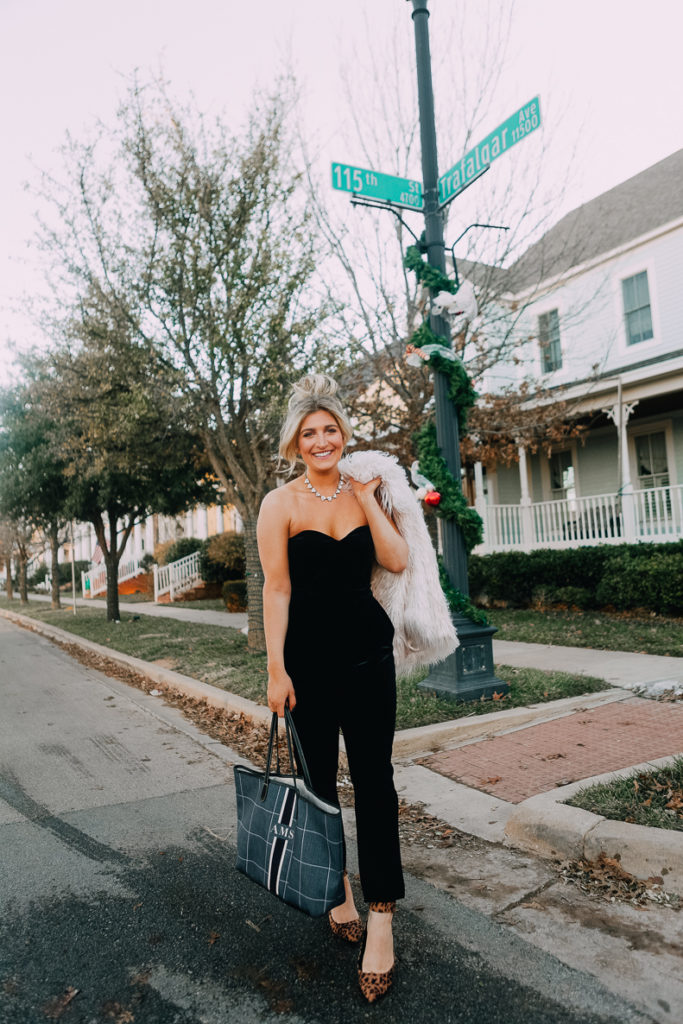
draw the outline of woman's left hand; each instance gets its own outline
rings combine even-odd
[[[375,556],[380,565],[391,572],[401,572],[406,567],[408,559],[408,547],[394,523],[384,512],[378,499],[377,491],[382,479],[379,475],[364,484],[350,477],[348,479],[355,497],[366,515],[371,532],[375,550]]]
[[[354,495],[361,506],[365,506],[375,495],[377,489],[382,479],[380,475],[364,484],[351,477],[347,477],[352,488]]]

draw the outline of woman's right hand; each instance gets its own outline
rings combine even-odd
[[[276,711],[279,718],[284,718],[285,704],[288,704],[289,710],[293,710],[296,704],[296,700],[295,693],[292,681],[288,674],[284,671],[276,674],[270,672],[269,676],[267,694],[268,707],[272,711]]]

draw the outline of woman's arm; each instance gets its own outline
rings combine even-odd
[[[263,598],[264,622],[268,662],[268,705],[271,711],[277,711],[279,717],[284,717],[284,703],[288,702],[290,710],[294,708],[296,701],[293,684],[285,669],[284,660],[284,645],[287,629],[291,586],[288,561],[288,546],[289,524],[281,496],[277,491],[272,491],[265,498],[262,504],[257,525],[257,535],[260,559],[264,574]]]
[[[377,477],[363,485],[350,477],[350,482],[355,496],[366,515],[372,536],[377,560],[381,566],[391,572],[400,573],[406,568],[408,561],[408,545],[381,507],[376,496],[376,491],[381,481],[381,477]]]

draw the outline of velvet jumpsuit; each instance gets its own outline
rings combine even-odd
[[[284,649],[285,667],[293,683],[296,699],[293,715],[316,793],[338,805],[336,784],[340,727],[344,738],[354,792],[361,888],[366,901],[392,901],[405,896],[398,837],[398,801],[394,785],[391,757],[396,711],[396,693],[392,623],[371,592],[370,580],[375,554],[370,528],[364,524],[338,540],[316,530],[304,530],[289,539],[288,547],[291,590],[288,627]]]

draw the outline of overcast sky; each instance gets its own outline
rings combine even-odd
[[[35,166],[49,170],[67,130],[78,137],[96,117],[110,120],[132,70],[163,70],[178,95],[193,91],[203,109],[224,111],[236,127],[244,116],[255,83],[267,85],[284,62],[289,62],[302,82],[307,131],[316,137],[321,166],[334,159],[358,161],[357,153],[343,151],[345,111],[339,77],[341,59],[353,73],[354,53],[371,44],[381,49],[394,28],[412,38],[411,5],[405,0],[197,0],[120,0],[106,4],[92,0],[0,0],[0,139],[0,384],[10,380],[8,340],[36,340],[35,331],[21,311],[21,295],[40,287],[30,249],[35,203],[23,184],[36,178]],[[678,0],[552,0],[517,0],[501,86],[481,133],[485,134],[537,93],[544,111],[562,112],[561,122],[549,141],[549,174],[561,175],[573,144],[579,148],[569,189],[558,216],[683,147],[683,65],[680,54],[683,8]],[[430,29],[447,37],[455,18],[465,9],[472,25],[472,58],[476,61],[482,42],[476,27],[488,4],[483,0],[430,0]],[[442,172],[463,154],[440,152]],[[457,127],[458,97],[435,97],[439,105],[452,99]],[[500,159],[513,160],[521,145]]]

